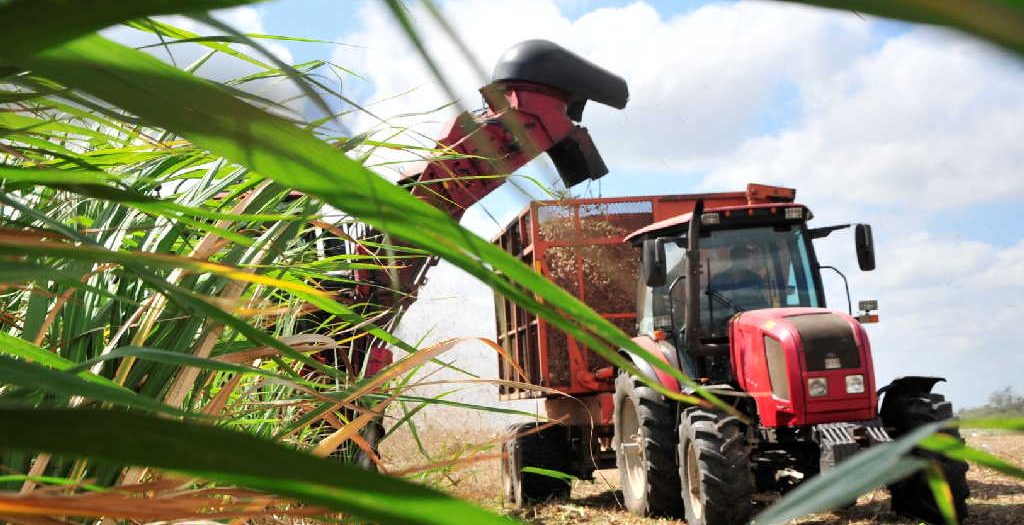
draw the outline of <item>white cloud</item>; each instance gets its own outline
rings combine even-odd
[[[803,193],[856,208],[872,205],[926,214],[1024,194],[1024,178],[1019,175],[1024,162],[1024,148],[1019,147],[1019,137],[1024,135],[1024,72],[1018,63],[986,46],[933,29],[920,28],[889,40],[879,51],[863,56],[834,75],[813,79],[800,85],[804,94],[804,118],[797,126],[773,135],[749,139],[712,176],[706,185],[727,186],[750,180],[769,180],[798,187]]]
[[[929,374],[949,377],[950,383],[940,388],[960,403],[981,404],[989,391],[1007,384],[1021,385],[1014,371],[1024,368],[1021,345],[1024,329],[1017,320],[1024,310],[1024,245],[1000,246],[975,240],[966,225],[957,225],[954,210],[1022,197],[1024,180],[1019,174],[1024,154],[1016,139],[1024,134],[1024,73],[1018,63],[982,44],[930,28],[917,28],[887,41],[880,49],[865,54],[830,75],[806,79],[799,85],[802,95],[802,120],[776,134],[748,139],[704,181],[704,188],[734,187],[755,180],[794,186],[817,213],[819,223],[861,221],[874,222],[878,248],[879,270],[870,274],[848,271],[854,296],[881,298],[882,324],[870,328],[880,380],[911,374]],[[826,245],[822,259],[852,268],[852,243],[844,239]],[[959,237],[931,235],[924,228],[934,216],[951,225]],[[845,301],[840,281],[829,277],[832,305],[841,307]]]
[[[884,300],[880,303],[882,323],[869,329],[874,341],[876,366],[882,378],[889,379],[901,375],[918,374],[946,376],[951,382],[942,389],[954,394],[956,399],[982,403],[989,391],[1010,384],[1020,387],[1017,371],[1024,369],[1024,327],[1019,322],[1024,310],[1024,241],[1004,247],[976,241],[938,237],[922,232],[886,247],[885,260],[880,262],[876,275],[857,279],[866,288],[873,287]]]
[[[691,14],[665,19],[647,3],[638,2],[624,7],[597,9],[572,21],[561,14],[558,5],[550,0],[501,1],[453,0],[444,4],[444,14],[466,41],[488,74],[502,52],[513,44],[533,37],[553,40],[628,80],[632,98],[625,112],[591,104],[584,119],[609,163],[619,169],[690,170],[704,168],[732,150],[751,132],[776,91],[789,81],[823,76],[836,71],[870,45],[869,25],[859,18],[799,7],[754,2],[705,6]],[[363,31],[339,39],[360,44],[366,49],[339,47],[334,59],[372,80],[374,92],[370,100],[380,100],[418,87],[417,92],[374,105],[374,111],[383,115],[397,115],[439,106],[450,101],[380,5],[368,4],[360,14],[365,23]],[[440,64],[461,103],[473,108],[480,104],[476,90],[484,83],[448,39],[421,11],[413,8],[427,47]],[[451,112],[432,117],[433,125],[419,127],[429,135]],[[375,122],[363,115],[352,127],[364,130]]]
[[[213,17],[220,21],[229,25],[235,29],[244,33],[265,33],[262,17],[256,8],[245,6],[219,10],[213,13]]]

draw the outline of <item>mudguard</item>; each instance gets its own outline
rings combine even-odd
[[[642,358],[626,351],[620,352],[626,357],[647,377],[674,392],[680,392],[681,388],[678,380],[674,377],[663,371],[656,368]],[[656,341],[649,336],[644,335],[632,338],[637,344],[673,368],[679,369],[677,351],[671,344],[665,341]]]
[[[895,379],[888,385],[879,389],[877,394],[881,396],[884,393],[891,393],[893,397],[899,397],[906,394],[923,394],[930,393],[935,384],[946,381],[946,379],[941,377],[921,376],[903,376]]]
[[[896,409],[894,404],[910,395],[929,394],[936,383],[946,381],[945,378],[925,376],[906,376],[894,379],[890,384],[878,390],[879,396],[886,394],[882,400],[879,414],[882,416],[883,420]]]

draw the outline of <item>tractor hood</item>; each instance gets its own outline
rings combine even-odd
[[[764,426],[788,426],[873,419],[877,411],[877,398],[869,343],[866,333],[860,323],[846,314],[821,308],[778,308],[745,312],[734,317],[730,323],[731,358],[734,376],[739,386],[755,398]]]

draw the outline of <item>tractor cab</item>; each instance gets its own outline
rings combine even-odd
[[[699,256],[692,261],[696,267],[691,279],[689,269],[691,261],[687,257],[689,225],[693,215],[689,213],[674,219],[673,223],[637,233],[644,236],[644,278],[640,282],[638,320],[643,334],[658,330],[672,333],[686,330],[689,309],[697,312],[694,318],[700,325],[700,353],[710,353],[728,342],[728,321],[737,313],[768,308],[801,307],[824,307],[825,301],[819,276],[813,264],[813,250],[804,222],[810,212],[804,206],[753,205],[718,208],[701,213]],[[697,301],[692,307],[687,302],[687,291],[691,284],[695,284]]]
[[[761,422],[770,426],[788,426],[872,418],[877,406],[867,334],[856,319],[843,313],[827,310],[820,272],[812,241],[844,226],[809,230],[807,223],[813,216],[807,207],[790,201],[705,208],[698,200],[693,211],[639,230],[627,238],[642,249],[641,277],[638,289],[638,328],[640,334],[658,334],[675,347],[679,365],[686,374],[709,385],[727,385],[753,395]],[[858,251],[864,269],[874,268],[869,227],[858,225]]]

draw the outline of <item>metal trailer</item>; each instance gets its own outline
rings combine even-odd
[[[744,192],[735,192],[535,201],[514,218],[492,241],[585,303],[628,334],[636,333],[637,284],[640,280],[640,249],[623,241],[630,233],[692,211],[698,198],[712,208],[767,203],[779,200],[786,189],[751,183]],[[505,383],[498,387],[501,400],[544,398],[548,417],[562,421],[569,449],[563,452],[570,461],[560,467],[579,478],[590,479],[594,470],[615,467],[615,453],[612,449],[615,368],[604,358],[500,294],[495,293],[496,338],[508,357],[498,357],[499,376],[502,380],[551,389],[573,396],[552,395],[540,390]],[[529,432],[528,425],[520,426],[512,432]]]

